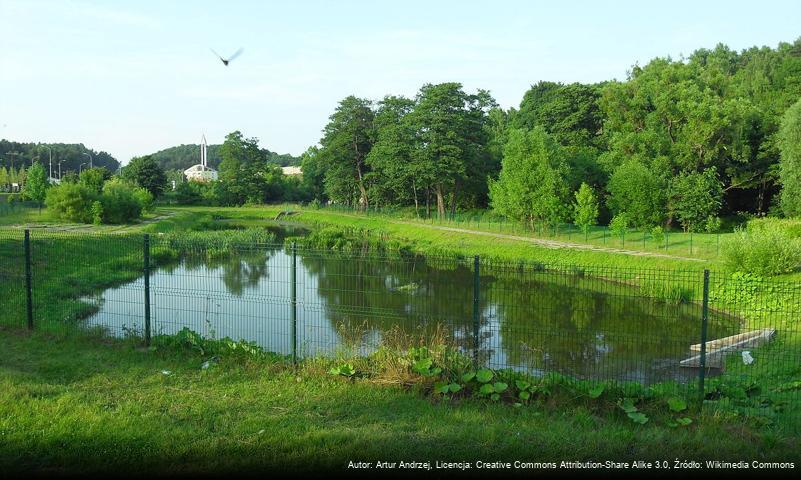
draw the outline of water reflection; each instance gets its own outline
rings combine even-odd
[[[689,345],[699,342],[700,307],[693,305],[670,305],[638,297],[636,289],[599,280],[543,272],[525,272],[484,269],[480,282],[478,324],[473,321],[474,282],[471,265],[453,261],[436,263],[344,257],[310,253],[298,255],[297,282],[299,341],[302,354],[329,353],[342,346],[351,346],[364,353],[375,347],[384,332],[396,326],[409,333],[428,334],[444,323],[453,342],[468,352],[494,367],[510,367],[538,374],[554,371],[586,378],[610,378],[650,382],[683,376],[677,362],[687,356]],[[173,333],[186,326],[202,333],[254,340],[268,350],[290,353],[290,285],[291,255],[281,247],[255,249],[225,260],[187,259],[178,264],[159,269],[152,276],[155,332]],[[141,295],[141,280],[102,293],[99,311],[86,321],[91,325],[106,325],[114,332],[126,322],[141,324],[141,312],[130,308],[130,295]],[[716,338],[737,332],[737,324],[731,319],[712,317],[709,338]]]

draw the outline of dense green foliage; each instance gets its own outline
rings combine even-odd
[[[668,206],[670,214],[677,218],[686,231],[696,231],[713,224],[721,205],[723,192],[721,183],[718,177],[715,166],[700,172],[683,172],[670,182]]]
[[[104,167],[110,171],[116,171],[120,163],[111,155],[102,151],[98,152],[87,148],[82,144],[68,144],[56,143],[52,144],[38,143],[23,143],[0,139],[0,167],[9,170],[13,167],[17,172],[22,167],[28,167],[38,160],[47,170],[49,167],[50,155],[52,151],[52,162],[53,176],[58,178],[58,164],[61,163],[61,170],[63,174],[69,171],[79,171],[81,163],[86,163],[87,168],[89,164],[89,158],[86,154],[91,155],[93,167]],[[0,189],[5,183],[0,172]]]
[[[153,158],[163,170],[177,170],[182,172],[192,166],[200,163],[200,144],[183,144],[181,145],[167,148],[148,155]],[[262,153],[266,156],[268,162],[281,166],[300,165],[300,158],[287,154],[278,154],[267,149],[261,148]],[[209,167],[218,169],[222,159],[220,151],[222,145],[213,144],[215,145],[207,145],[207,162]]]
[[[727,238],[722,247],[723,258],[730,270],[761,275],[775,275],[791,272],[801,267],[801,237],[794,231],[782,222],[748,222],[747,228],[736,231],[732,237]]]
[[[783,117],[779,134],[779,147],[781,151],[781,158],[779,176],[783,189],[781,195],[781,205],[785,214],[789,216],[801,216],[801,98],[793,106],[789,108]]]
[[[24,185],[22,192],[24,198],[36,202],[41,206],[45,199],[46,192],[48,185],[48,178],[44,168],[39,162],[35,162],[27,171],[27,180]]]
[[[107,179],[102,168],[83,170],[78,181],[62,181],[61,184],[50,187],[47,191],[45,202],[49,210],[60,219],[79,223],[110,224],[118,224],[129,223],[141,217],[142,213],[153,207],[153,196],[149,191],[117,177]]]
[[[772,48],[752,48],[737,52],[723,45],[695,51],[686,59],[657,58],[642,66],[635,65],[626,80],[587,85],[540,82],[526,92],[518,109],[500,110],[486,91],[468,94],[456,83],[423,86],[414,100],[390,95],[376,103],[351,96],[341,102],[327,126],[319,149],[304,157],[304,170],[314,171],[308,190],[317,199],[361,207],[415,205],[435,206],[439,216],[459,208],[485,207],[489,202],[489,180],[512,177],[501,173],[501,158],[514,130],[531,131],[539,127],[559,145],[566,168],[557,174],[568,189],[567,199],[585,183],[596,191],[600,221],[606,221],[613,215],[625,213],[631,225],[644,228],[681,226],[686,230],[715,230],[720,224],[719,217],[744,213],[762,215],[776,205],[781,184],[792,185],[795,168],[790,167],[799,129],[791,126],[793,112],[784,113],[801,97],[801,39]],[[521,219],[521,214],[503,208],[504,202],[494,200],[498,213]],[[786,213],[793,214],[790,191],[785,196]],[[785,153],[787,168],[779,169],[780,147]],[[781,116],[788,126],[780,133]]]
[[[154,197],[158,197],[164,189],[167,182],[167,178],[163,169],[152,156],[134,157],[122,170],[122,177],[139,186],[149,191]]]
[[[304,167],[313,161],[318,165],[311,167],[322,181],[325,195],[333,201],[363,208],[381,205],[420,204],[424,198],[427,211],[434,205],[439,216],[458,207],[485,205],[487,197],[487,176],[498,169],[492,169],[488,130],[488,110],[496,104],[485,90],[474,94],[465,93],[460,83],[444,83],[436,85],[427,84],[422,87],[414,100],[390,96],[384,98],[375,109],[371,101],[351,96],[341,101],[326,127],[319,151],[304,159]]]
[[[575,202],[573,206],[574,216],[573,215],[574,224],[580,227],[586,234],[590,226],[596,225],[599,212],[597,199],[593,190],[588,184],[582,183],[580,187],[575,193]]]
[[[493,208],[507,217],[531,223],[540,222],[554,224],[563,221],[567,216],[568,192],[564,174],[567,169],[562,149],[541,127],[528,131],[517,129],[511,131],[505,148],[500,178],[496,181],[489,181],[490,196]]]

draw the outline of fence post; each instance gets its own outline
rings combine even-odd
[[[25,266],[26,303],[27,309],[27,326],[28,330],[33,330],[34,326],[33,321],[32,287],[31,249],[30,242],[30,232],[27,228],[24,232],[24,244]]]
[[[703,406],[703,401],[705,397],[706,349],[708,322],[709,283],[709,270],[705,268],[703,279],[703,298],[702,309],[701,330],[701,334],[699,372],[699,408]]]
[[[149,234],[144,234],[143,245],[143,258],[144,280],[144,310],[145,346],[149,348],[151,341],[151,320],[150,297],[150,238]]]
[[[292,359],[293,365],[297,365],[297,285],[296,278],[297,276],[296,243],[294,240],[291,245],[291,273],[290,277],[291,289],[291,325]]]
[[[479,312],[480,304],[479,300],[480,296],[480,259],[477,254],[474,258],[474,277],[473,300],[473,325],[474,355],[474,363],[478,366],[479,339],[480,327],[480,317]]]
[[[693,251],[693,233],[691,229],[690,231],[690,240],[689,245],[690,255],[692,255]]]

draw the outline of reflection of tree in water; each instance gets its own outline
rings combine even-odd
[[[673,305],[646,299],[634,288],[593,279],[542,272],[536,274],[482,269],[479,359],[486,362],[493,358],[507,365],[582,376],[642,379],[661,367],[674,367],[677,359],[688,352],[689,345],[699,342],[700,310],[698,305]],[[472,301],[473,275],[471,266],[458,265],[445,269],[434,268],[422,261],[411,262],[370,258],[325,258],[306,256],[300,260],[310,275],[317,278],[317,291],[332,327],[368,328],[385,332],[397,324],[412,333],[430,330],[439,323],[449,327],[457,344],[468,350],[473,349]],[[736,333],[736,324],[712,316],[709,329],[710,339]]]
[[[675,367],[676,361],[689,351],[689,346],[700,341],[701,306],[690,304],[673,305],[644,298],[634,288],[601,281],[544,273],[534,276],[521,277],[500,276],[490,288],[485,289],[490,296],[481,299],[495,304],[500,332],[500,337],[507,363],[579,376],[618,378],[641,377],[659,367]],[[735,333],[737,329],[732,322],[713,317],[709,326],[710,339]]]
[[[180,266],[188,272],[193,272],[204,270],[223,269],[221,278],[228,292],[240,297],[246,288],[256,288],[262,280],[269,277],[269,270],[268,263],[280,247],[264,247],[257,249],[243,249],[229,255],[209,258],[203,255],[189,255],[183,258],[182,262],[164,267],[165,272],[171,273]]]
[[[322,255],[305,255],[300,259],[309,276],[316,278],[318,287],[315,293],[322,302],[328,320],[335,329],[349,328],[358,329],[367,325],[370,330],[386,331],[396,326],[400,326],[409,333],[420,334],[434,331],[439,323],[448,329],[455,344],[468,348],[471,344],[472,326],[472,274],[469,268],[463,265],[453,265],[448,269],[433,268],[420,260],[336,257]],[[306,305],[314,307],[309,300],[304,300]]]

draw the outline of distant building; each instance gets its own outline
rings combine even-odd
[[[218,172],[207,165],[207,145],[205,135],[203,135],[200,147],[200,163],[193,166],[185,170],[184,173],[188,181],[205,182],[214,181],[218,179]]]
[[[281,167],[283,174],[287,176],[295,176],[300,175],[302,174],[301,167],[297,166],[283,166],[285,167]]]

